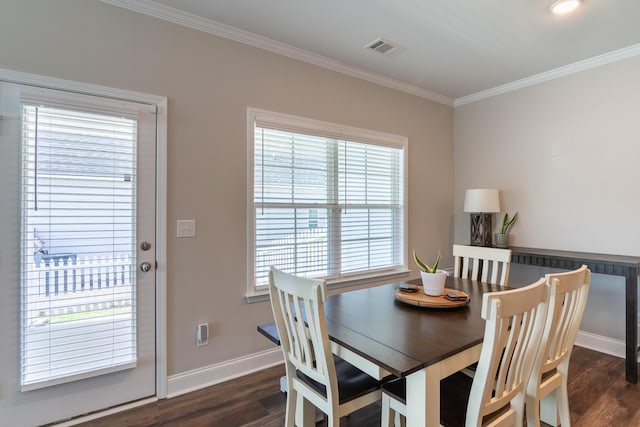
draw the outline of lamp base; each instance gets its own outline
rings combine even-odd
[[[473,246],[483,246],[490,247],[492,244],[492,238],[491,234],[492,228],[492,215],[488,213],[470,213],[470,244]]]

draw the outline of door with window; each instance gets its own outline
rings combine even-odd
[[[155,325],[156,149],[156,107],[152,105],[0,82],[0,143],[3,149],[0,164],[2,211],[0,215],[0,306],[0,338],[3,342],[0,358],[0,417],[8,426],[37,425],[58,421],[155,395],[156,385]]]

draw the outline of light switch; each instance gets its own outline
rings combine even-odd
[[[196,237],[196,220],[177,220],[177,232],[176,236],[179,238],[188,237]]]

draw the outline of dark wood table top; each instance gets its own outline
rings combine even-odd
[[[377,365],[394,374],[399,376],[401,372],[412,372],[416,370],[416,366],[420,366],[421,362],[412,358],[377,341],[369,337],[365,336],[339,324],[327,319],[326,323],[329,337],[334,342],[347,349],[352,351],[368,360],[372,361]],[[275,344],[280,346],[280,341],[276,326],[274,322],[257,326],[257,330]]]
[[[325,306],[326,317],[333,323],[339,324],[357,334],[381,345],[385,350],[374,356],[366,343],[350,349],[367,359],[383,366],[396,375],[405,376],[483,342],[485,321],[481,318],[482,296],[484,292],[501,289],[500,287],[458,278],[447,277],[446,287],[462,290],[470,296],[471,301],[467,306],[443,309],[418,307],[397,301],[394,297],[395,288],[400,284],[385,285],[331,296]],[[411,365],[403,366],[392,361],[399,352],[415,362]],[[413,283],[421,283],[417,278]]]
[[[329,297],[325,305],[328,333],[331,340],[398,376],[405,376],[483,342],[485,321],[481,318],[482,295],[485,292],[503,289],[498,286],[462,279],[447,277],[446,287],[461,290],[469,294],[471,301],[467,306],[443,309],[419,307],[397,301],[394,296],[395,289],[400,283],[386,285],[338,294]],[[259,331],[274,341],[275,324],[268,324],[257,327]],[[420,283],[419,279],[407,283]]]

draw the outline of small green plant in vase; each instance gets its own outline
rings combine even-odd
[[[500,233],[496,233],[495,238],[496,247],[501,248],[507,248],[509,245],[509,237],[508,233],[511,228],[517,220],[518,216],[518,212],[516,212],[510,219],[508,212],[504,215],[501,229]]]
[[[447,273],[447,271],[437,269],[440,259],[440,252],[438,252],[437,258],[431,267],[419,259],[414,250],[413,251],[413,257],[416,265],[420,268],[423,285],[423,290],[426,295],[433,296],[439,296],[443,294]]]

